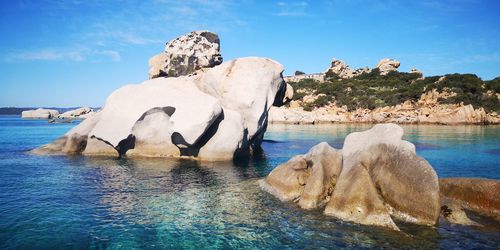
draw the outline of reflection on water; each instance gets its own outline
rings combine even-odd
[[[295,154],[304,153],[312,146],[324,140],[341,149],[345,135],[350,132],[366,129],[370,125],[288,126],[271,126],[263,144],[264,152],[253,159],[234,162],[199,162],[188,160],[145,158],[90,158],[78,156],[70,157],[65,156],[43,157],[26,154],[26,150],[58,136],[71,126],[51,127],[38,123],[2,125],[0,118],[0,144],[7,150],[0,153],[0,248],[49,248],[56,246],[63,248],[195,248],[203,247],[230,248],[342,248],[373,247],[408,248],[495,248],[500,236],[497,230],[456,226],[443,223],[437,228],[400,224],[401,232],[343,222],[323,215],[322,210],[304,211],[294,204],[281,202],[260,189],[256,181],[265,176],[276,166]],[[406,138],[417,144],[417,151],[431,162],[441,176],[491,176],[498,179],[500,155],[484,153],[499,147],[500,139],[498,127],[471,127],[405,126]],[[38,130],[31,130],[32,126],[39,126]]]

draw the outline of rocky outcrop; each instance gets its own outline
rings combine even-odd
[[[39,108],[40,109],[32,110],[22,111],[22,118],[27,119],[50,119],[58,116],[59,114],[60,113],[56,110],[47,109]]]
[[[400,62],[396,60],[387,58],[383,58],[385,59],[381,59],[376,66],[379,70],[381,75],[386,75],[390,72],[392,71],[396,71],[399,66],[400,66]]]
[[[342,151],[336,150],[323,143],[314,147],[305,155],[296,156],[286,163],[275,168],[260,184],[264,189],[282,200],[296,200],[302,208],[314,208],[321,204],[326,204],[324,213],[344,220],[367,225],[377,225],[399,230],[393,219],[423,225],[435,225],[440,215],[440,206],[439,185],[437,175],[429,163],[415,154],[415,146],[409,142],[402,140],[403,129],[395,124],[380,124],[367,131],[352,133],[346,137]]]
[[[434,89],[421,95],[420,99],[415,102],[407,101],[401,104],[394,106],[388,106],[371,110],[361,108],[349,111],[346,107],[340,107],[333,103],[310,111],[306,111],[301,107],[311,101],[316,99],[319,95],[306,95],[300,100],[292,101],[288,107],[273,107],[270,111],[269,122],[274,123],[305,124],[327,123],[342,122],[365,123],[392,123],[407,124],[411,123],[455,125],[460,124],[500,124],[500,116],[495,112],[488,113],[482,108],[475,109],[472,105],[454,104],[440,104],[438,100],[453,97],[456,93],[444,91],[440,92]]]
[[[333,191],[337,179],[342,169],[342,156],[341,151],[333,148],[324,142],[314,146],[306,155],[299,155],[292,158],[287,162],[277,167],[261,182],[261,186],[266,190],[280,199],[280,200],[287,201],[293,200],[298,201],[299,206],[305,209],[309,209],[316,208],[317,206],[326,202]]]
[[[190,74],[202,68],[206,68],[213,67],[222,63],[222,57],[220,53],[220,41],[217,34],[207,31],[194,31],[190,33],[182,36],[170,41],[166,44],[164,52],[154,56],[149,61],[150,68],[149,71],[149,78],[152,79],[158,77],[176,77]]]
[[[58,115],[57,118],[60,119],[85,119],[95,114],[96,112],[92,109],[88,107],[82,107],[77,109],[68,111]]]
[[[157,78],[138,84],[127,85],[113,92],[108,98],[102,110],[76,127],[61,138],[34,151],[36,153],[82,153],[88,155],[128,155],[182,157],[192,157],[209,160],[221,160],[232,159],[234,155],[247,154],[254,148],[259,148],[267,126],[268,112],[271,105],[280,106],[289,100],[291,93],[281,75],[283,67],[275,61],[262,58],[242,58],[225,63],[213,68],[199,70],[196,74],[181,77]]]
[[[335,75],[340,78],[346,79],[354,77],[364,73],[368,73],[371,71],[368,67],[356,69],[356,70],[351,69],[347,64],[340,60],[333,58],[331,64],[330,68],[326,70],[325,74],[331,74]]]
[[[440,190],[443,202],[443,214],[446,219],[453,223],[469,225],[478,225],[479,223],[475,222],[468,217],[464,211],[471,211],[483,216],[491,218],[497,221],[500,221],[500,181],[494,180],[475,178],[447,178],[439,180]]]

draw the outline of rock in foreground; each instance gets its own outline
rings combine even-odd
[[[429,163],[415,154],[415,146],[409,142],[402,140],[403,128],[393,124],[380,124],[367,131],[354,133],[347,136],[342,151],[333,149],[325,143],[320,144],[312,148],[310,152],[304,156],[296,156],[286,163],[279,166],[266,177],[262,185],[266,190],[283,200],[297,200],[302,208],[313,208],[320,204],[327,203],[324,213],[344,220],[367,225],[377,225],[399,230],[392,218],[411,223],[426,225],[435,225],[440,215],[439,185],[437,175]]]
[[[480,215],[488,217],[500,222],[500,181],[494,180],[475,178],[445,178],[440,180],[440,190],[443,201],[443,211],[444,215],[450,222],[462,224],[477,224],[469,219],[464,211],[465,210],[471,211]]]

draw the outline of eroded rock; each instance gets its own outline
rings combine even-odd
[[[299,155],[292,158],[287,162],[277,167],[261,182],[261,186],[266,190],[280,199],[284,201],[294,200],[298,201],[299,206],[305,209],[311,209],[327,202],[332,192],[342,168],[341,164],[342,160],[341,151],[333,148],[325,142],[323,142],[313,147],[306,155]]]
[[[439,185],[437,175],[428,162],[415,154],[415,146],[409,142],[402,140],[403,129],[395,124],[380,124],[367,131],[351,133],[346,137],[342,151],[333,149],[325,143],[314,147],[305,155],[296,156],[286,163],[275,168],[261,183],[265,190],[283,200],[296,200],[303,209],[315,208],[327,202],[324,213],[344,220],[367,225],[374,225],[387,227],[395,230],[399,230],[393,219],[423,225],[435,225],[440,215],[440,206]]]
[[[222,63],[223,59],[220,53],[220,41],[217,34],[207,31],[194,31],[170,41],[166,44],[164,52],[154,56],[149,61],[150,68],[149,71],[149,77],[150,79],[158,77],[176,77],[190,74],[202,68],[213,67]]]
[[[109,96],[102,110],[96,115],[83,122],[60,139],[33,151],[37,153],[82,153],[86,155],[113,155],[187,157],[210,160],[228,160],[237,155],[249,154],[254,149],[259,148],[267,126],[268,112],[272,105],[280,106],[290,100],[290,91],[282,77],[283,66],[273,60],[262,58],[242,58],[227,62],[216,67],[201,70],[195,75],[152,79],[139,84],[131,84],[118,89]],[[68,145],[72,150],[63,149],[63,145]]]
[[[386,75],[390,72],[392,71],[396,71],[399,66],[400,66],[400,62],[396,60],[387,58],[383,58],[385,59],[381,59],[376,66],[379,70],[381,75]]]

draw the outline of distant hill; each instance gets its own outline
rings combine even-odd
[[[29,110],[40,108],[41,107],[0,107],[0,115],[21,115],[22,111]],[[62,108],[58,107],[42,107],[47,109],[51,109],[58,110],[60,114],[61,113],[79,108],[79,107]],[[93,108],[91,109],[97,110],[101,109],[99,107],[97,108]]]

